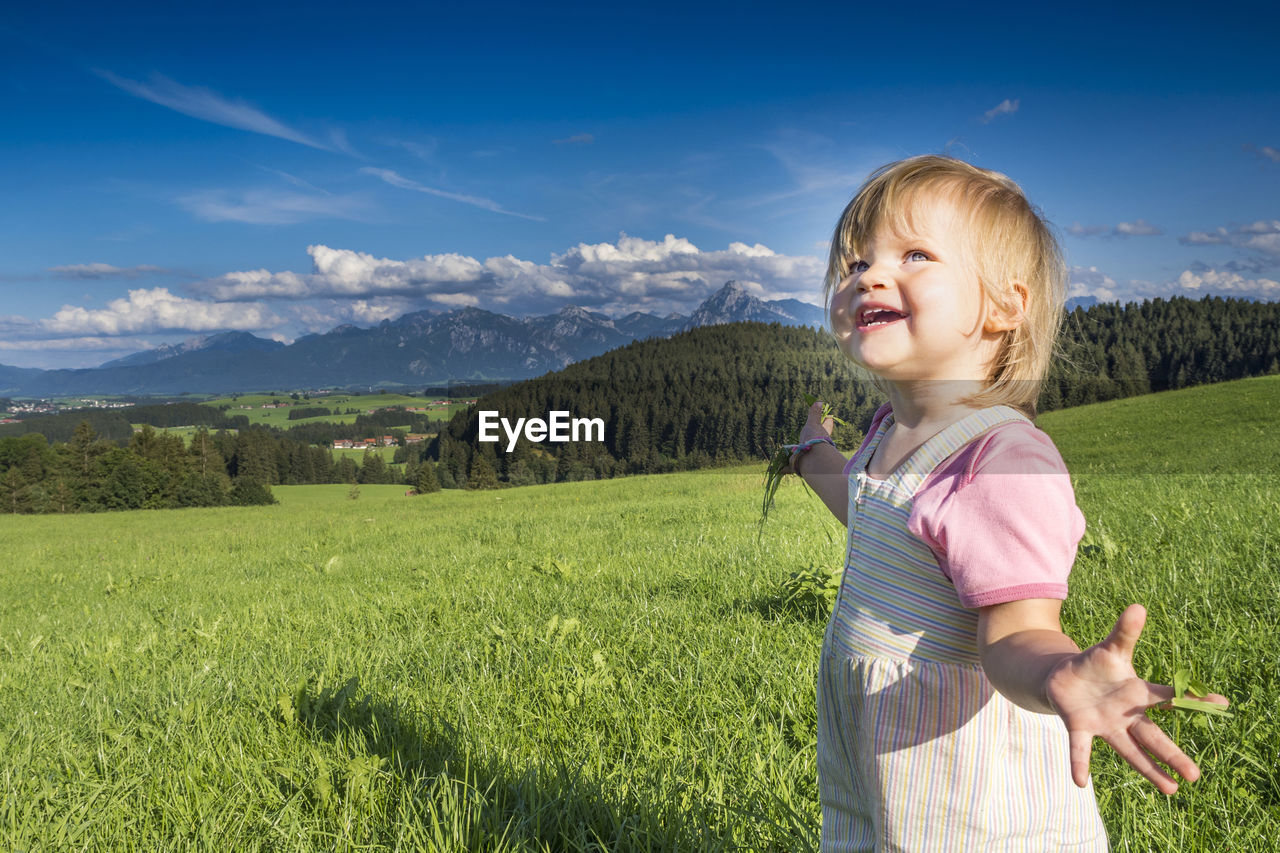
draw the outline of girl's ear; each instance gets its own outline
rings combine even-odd
[[[1023,282],[1015,281],[1010,283],[1009,287],[1002,302],[998,303],[993,300],[988,303],[987,317],[984,322],[983,331],[989,333],[1006,332],[1017,328],[1025,319],[1030,300],[1029,290]]]

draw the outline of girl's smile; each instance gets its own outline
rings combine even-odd
[[[889,306],[873,302],[864,302],[857,311],[856,329],[860,332],[864,332],[883,327],[903,320],[908,316],[902,311]]]

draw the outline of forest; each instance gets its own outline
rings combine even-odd
[[[329,449],[292,440],[264,427],[243,428],[236,433],[198,429],[187,444],[179,435],[161,433],[146,425],[122,444],[100,437],[88,421],[81,421],[69,442],[49,444],[39,432],[0,439],[0,513],[58,513],[202,506],[273,504],[270,486],[322,483],[393,483],[399,479],[378,453],[367,454],[362,465],[349,457],[335,459]],[[431,490],[430,471],[421,482],[423,490]],[[411,474],[417,482],[421,477],[415,465]]]
[[[804,327],[741,323],[695,329],[670,338],[639,341],[549,375],[481,396],[473,410],[457,413],[435,440],[415,452],[440,463],[438,477],[445,488],[489,478],[491,469],[500,482],[513,485],[681,470],[767,458],[778,443],[795,435],[804,420],[803,391],[827,401],[850,426],[835,428],[838,446],[853,448],[884,396],[841,357],[828,334]],[[1166,390],[1280,372],[1280,303],[1209,297],[1196,301],[1178,297],[1121,305],[1117,303],[1078,308],[1066,316],[1057,359],[1041,390],[1038,412]],[[505,417],[543,417],[551,410],[567,410],[575,416],[605,418],[604,443],[533,444],[521,439],[511,454],[478,439],[478,410],[497,410]]]

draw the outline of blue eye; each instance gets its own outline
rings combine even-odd
[[[929,256],[924,252],[920,250],[914,250],[909,252],[907,258],[909,260],[919,260],[926,261],[930,260]]]
[[[859,260],[851,262],[850,269],[850,273],[860,273],[865,271],[869,268],[869,264],[865,261]]]

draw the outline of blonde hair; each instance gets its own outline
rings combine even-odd
[[[945,197],[956,206],[960,220],[968,225],[963,242],[986,298],[1005,311],[1018,308],[1017,295],[1010,285],[1019,281],[1027,287],[1029,301],[1018,327],[1005,332],[985,388],[965,401],[971,405],[1010,405],[1032,416],[1044,377],[1047,373],[1063,317],[1068,273],[1057,241],[1039,211],[1031,205],[1018,185],[1006,176],[948,157],[925,155],[890,163],[873,172],[843,211],[834,232],[824,284],[824,300],[829,326],[831,303],[837,287],[850,273],[851,264],[861,255],[881,227],[899,233],[908,232],[921,194]]]

